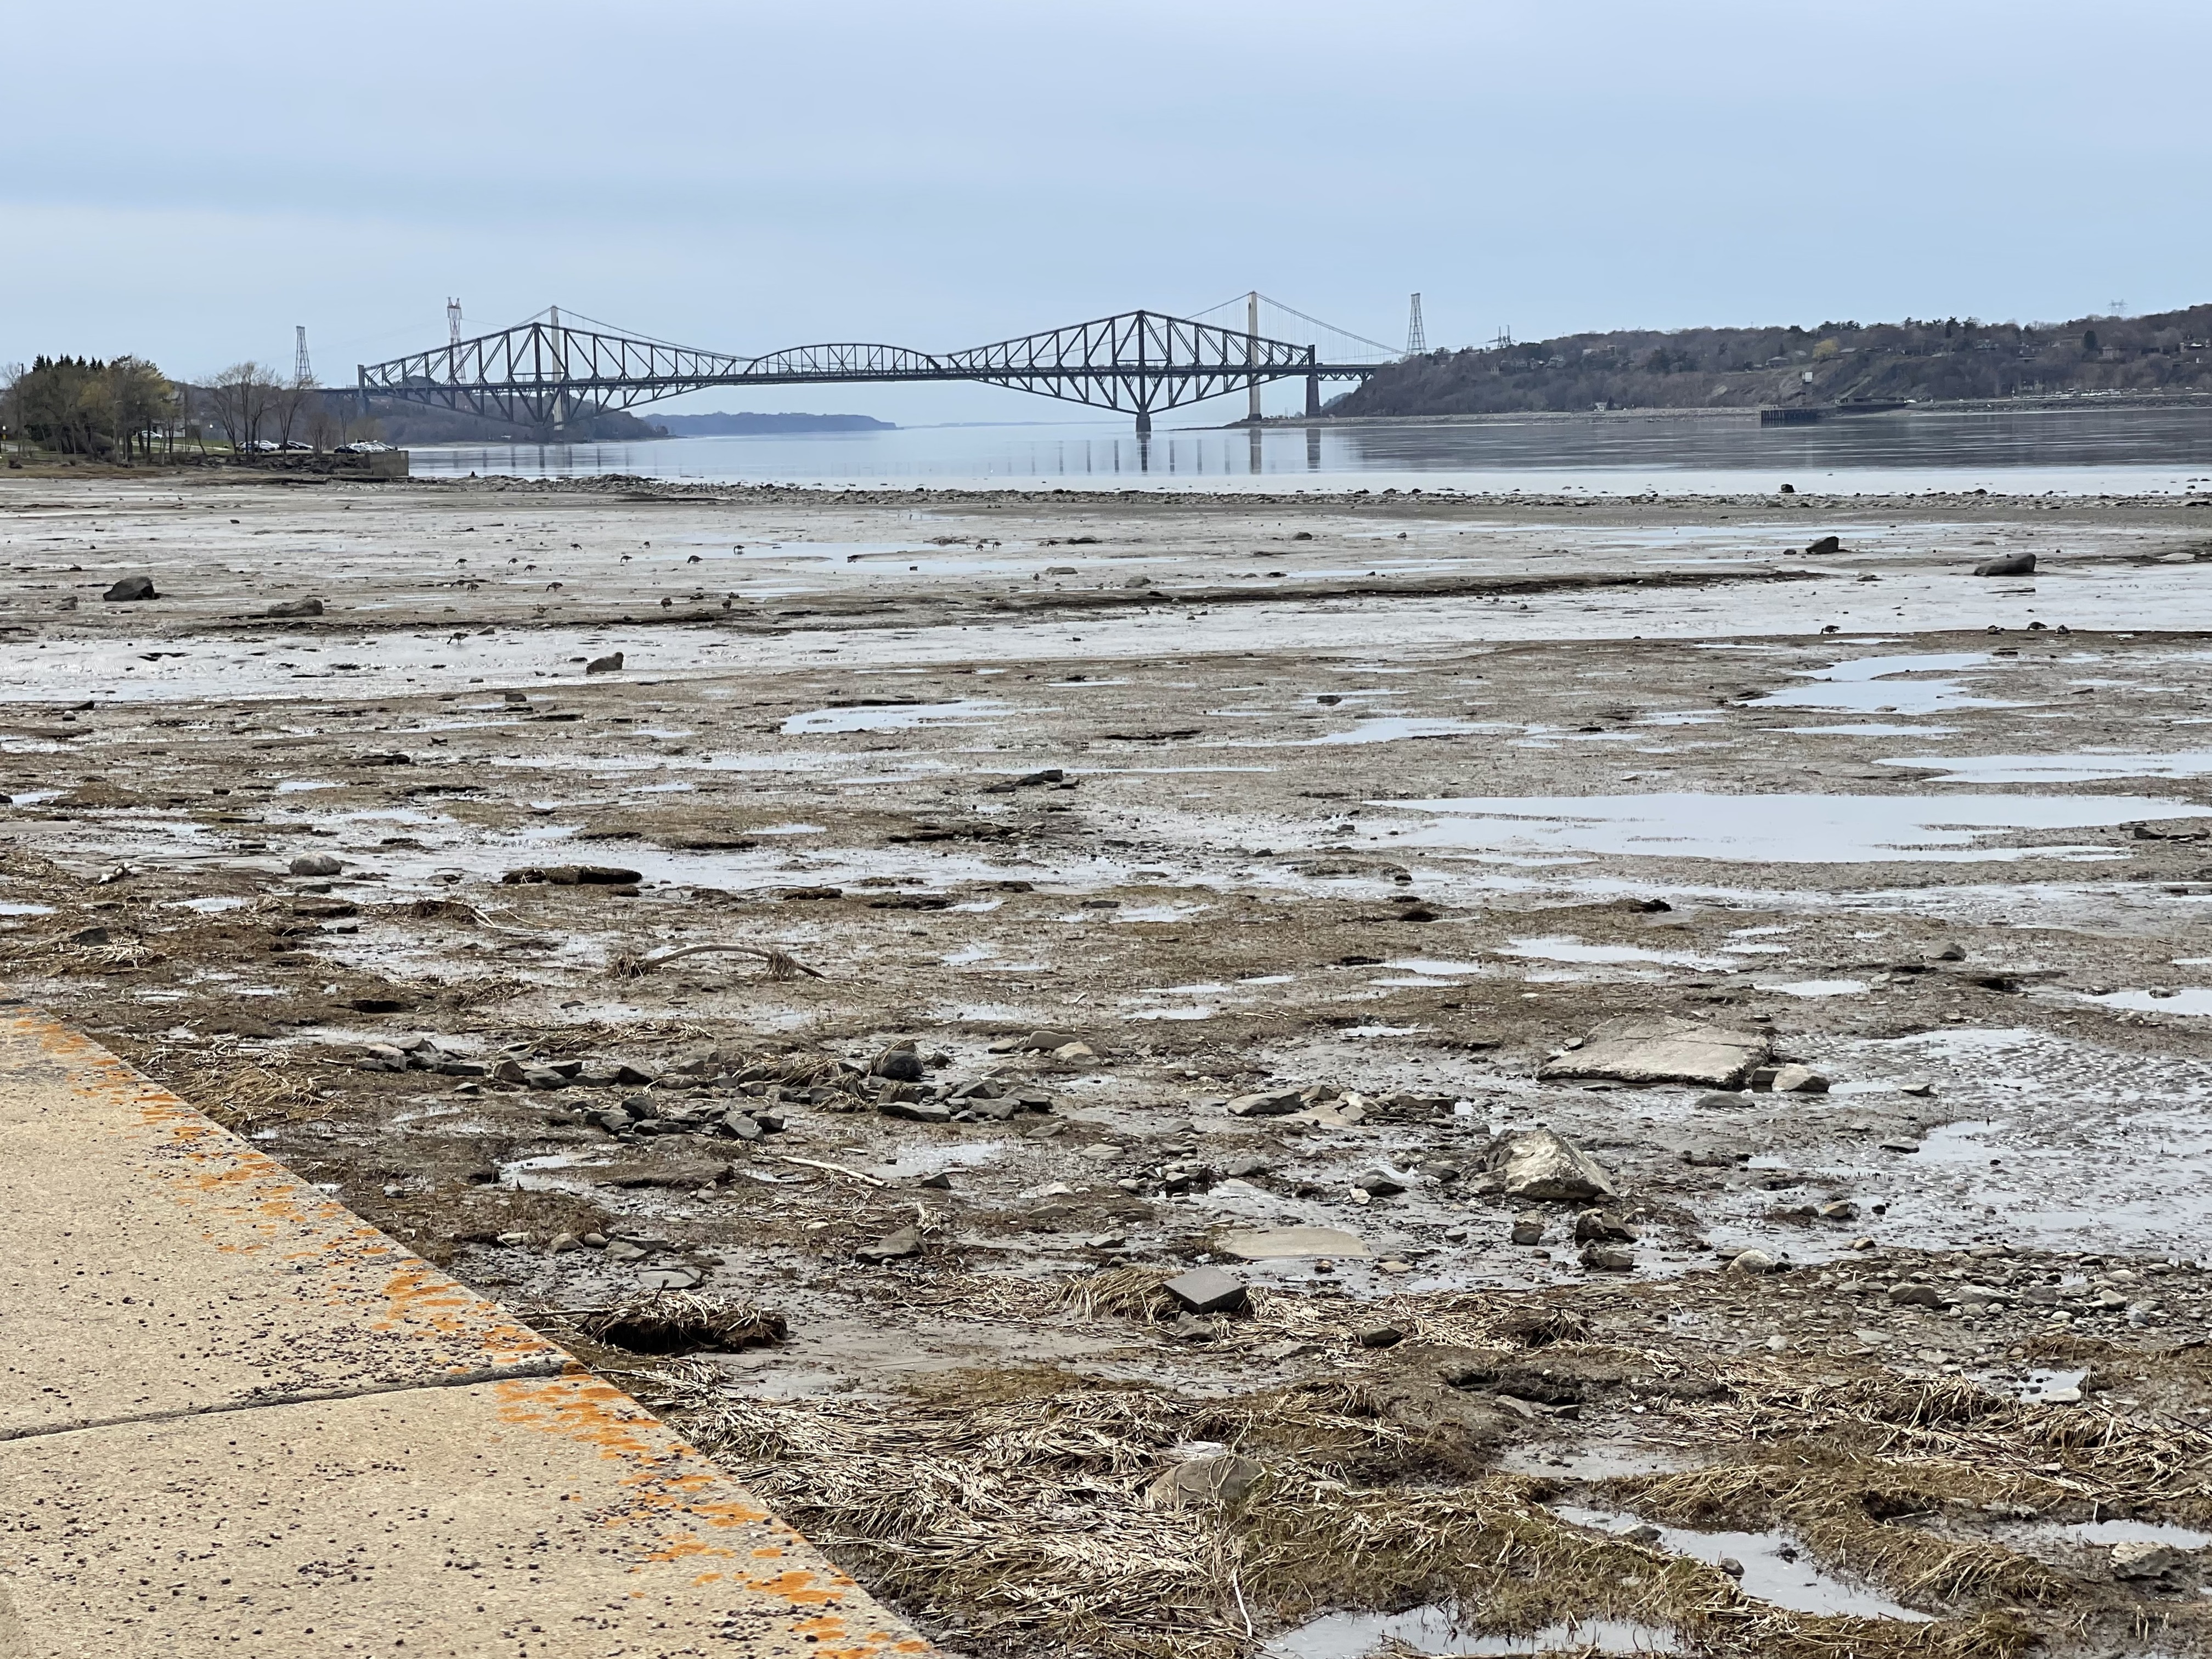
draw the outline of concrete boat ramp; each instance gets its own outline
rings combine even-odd
[[[646,1659],[694,1655],[878,1659],[931,1650],[736,1483],[616,1388],[94,1044],[18,1003],[4,1002],[0,1016],[0,1655],[9,1659],[198,1659],[198,1656],[392,1656],[401,1659]]]

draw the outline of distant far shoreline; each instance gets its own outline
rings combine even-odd
[[[1294,415],[1266,417],[1261,424],[1269,428],[1483,425],[1556,422],[1711,419],[1756,422],[1763,411],[1758,405],[1708,405],[1418,414],[1326,413],[1317,416]],[[1811,405],[1851,421],[1887,416],[1970,413],[2046,413],[2101,411],[2120,409],[2163,410],[2198,409],[2212,415],[2212,392],[2082,393],[1919,401],[1875,410],[1858,410],[1844,405]],[[1230,430],[1249,425],[1241,419],[1212,429]]]
[[[784,413],[718,412],[691,415],[658,415],[651,418],[651,424],[662,428],[670,437],[797,434],[800,434],[892,431],[896,424],[860,415]]]

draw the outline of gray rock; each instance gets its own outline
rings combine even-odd
[[[1510,1231],[1510,1242],[1516,1246],[1534,1246],[1542,1243],[1547,1223],[1543,1216],[1531,1213],[1520,1216],[1515,1219]]]
[[[926,1072],[915,1044],[908,1042],[886,1048],[876,1056],[870,1067],[871,1074],[899,1082],[915,1083],[923,1080]]]
[[[1983,577],[1997,577],[2033,574],[2037,567],[2037,556],[2032,552],[2021,552],[1988,560],[1974,567],[1973,574]]]
[[[872,1245],[861,1247],[855,1254],[860,1261],[873,1265],[881,1265],[894,1261],[908,1259],[922,1254],[922,1242],[917,1227],[908,1225],[896,1230]]]
[[[1764,1274],[1779,1272],[1780,1265],[1774,1257],[1764,1250],[1753,1249],[1745,1250],[1732,1258],[1727,1265],[1727,1271],[1749,1274]]]
[[[1146,1489],[1146,1503],[1152,1507],[1176,1509],[1207,1504],[1234,1504],[1243,1498],[1265,1470],[1256,1461],[1237,1454],[1224,1452],[1194,1458],[1164,1473]]]
[[[1372,1197],[1386,1197],[1401,1194],[1407,1190],[1406,1180],[1396,1172],[1382,1166],[1354,1176],[1351,1183],[1355,1188],[1368,1194]]]
[[[1547,1060],[1538,1073],[1544,1079],[1607,1079],[1636,1084],[1683,1083],[1717,1089],[1735,1089],[1767,1057],[1767,1039],[1759,1033],[1711,1025],[1670,1016],[1625,1018],[1606,1022],[1594,1029],[1580,1047]]]
[[[1574,1237],[1577,1243],[1601,1242],[1630,1243],[1638,1242],[1640,1237],[1632,1228],[1605,1213],[1602,1210],[1594,1208],[1580,1212],[1576,1220]]]
[[[1741,1109],[1753,1103],[1746,1093],[1732,1091],[1723,1092],[1716,1091],[1701,1095],[1694,1103],[1696,1109],[1709,1110],[1729,1110]]]
[[[2115,1578],[2124,1580],[2140,1580],[2160,1577],[2179,1564],[2179,1555],[2172,1547],[2148,1540],[2137,1540],[2121,1542],[2110,1547],[2109,1557]]]
[[[1224,1253],[1245,1261],[1291,1260],[1316,1258],[1365,1260],[1371,1253],[1358,1235],[1341,1230],[1316,1226],[1297,1226],[1269,1231],[1231,1232],[1221,1237],[1219,1247]]]
[[[325,605],[319,598],[306,598],[301,599],[273,605],[258,614],[264,618],[278,619],[321,617],[325,613]]]
[[[116,602],[151,600],[160,597],[150,577],[132,576],[120,579],[104,592],[101,597],[104,601]]]
[[[1579,1253],[1579,1259],[1585,1268],[1595,1271],[1623,1273],[1633,1271],[1636,1264],[1632,1252],[1619,1245],[1594,1243],[1585,1245]]]
[[[340,860],[329,854],[313,854],[297,856],[290,860],[288,868],[293,876],[313,878],[331,877],[342,873],[343,866]]]
[[[893,1098],[885,1098],[878,1102],[876,1109],[880,1115],[920,1123],[933,1124],[950,1123],[953,1115],[952,1109],[942,1103],[899,1100]]]
[[[587,675],[616,672],[623,669],[624,653],[617,651],[593,659],[586,664],[585,671]]]
[[[1206,1266],[1192,1269],[1166,1281],[1161,1287],[1193,1313],[1200,1314],[1234,1310],[1245,1305],[1249,1293],[1247,1285],[1218,1267]]]
[[[1252,1117],[1288,1115],[1303,1109],[1304,1103],[1298,1091],[1283,1091],[1267,1093],[1255,1093],[1232,1098],[1227,1103],[1226,1109],[1230,1115],[1240,1117]]]
[[[1492,1161],[1503,1175],[1502,1192],[1510,1198],[1524,1200],[1585,1203],[1620,1195],[1601,1166],[1550,1130],[1537,1130],[1508,1137]]]
[[[1830,1080],[1825,1076],[1801,1064],[1783,1064],[1773,1069],[1773,1074],[1765,1085],[1772,1091],[1778,1093],[1824,1094],[1829,1091]]]
[[[1917,1282],[1903,1282],[1891,1287],[1887,1293],[1887,1299],[1893,1306],[1918,1306],[1938,1310],[1944,1305],[1944,1298],[1942,1291],[1933,1285]]]
[[[1372,1323],[1356,1328],[1354,1334],[1355,1340],[1361,1347],[1368,1349],[1381,1349],[1394,1346],[1405,1340],[1407,1334],[1401,1328],[1388,1323]]]

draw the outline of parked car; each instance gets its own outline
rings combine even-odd
[[[284,443],[282,447],[284,453],[314,453],[313,445],[302,441],[292,441]]]
[[[388,453],[393,451],[394,446],[376,441],[360,441],[338,446],[337,453],[362,454]]]
[[[251,441],[247,447],[252,453],[279,453],[283,446],[274,441],[257,440]]]

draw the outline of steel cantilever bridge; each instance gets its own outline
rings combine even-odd
[[[1148,434],[1155,412],[1283,380],[1305,380],[1307,414],[1318,415],[1322,380],[1365,378],[1382,363],[1323,361],[1319,348],[1144,309],[951,353],[931,354],[884,343],[836,343],[793,347],[750,358],[563,322],[556,307],[521,325],[358,369],[359,396],[417,403],[531,427],[541,439],[556,439],[571,419],[717,386],[975,380],[1134,415],[1138,434]]]

